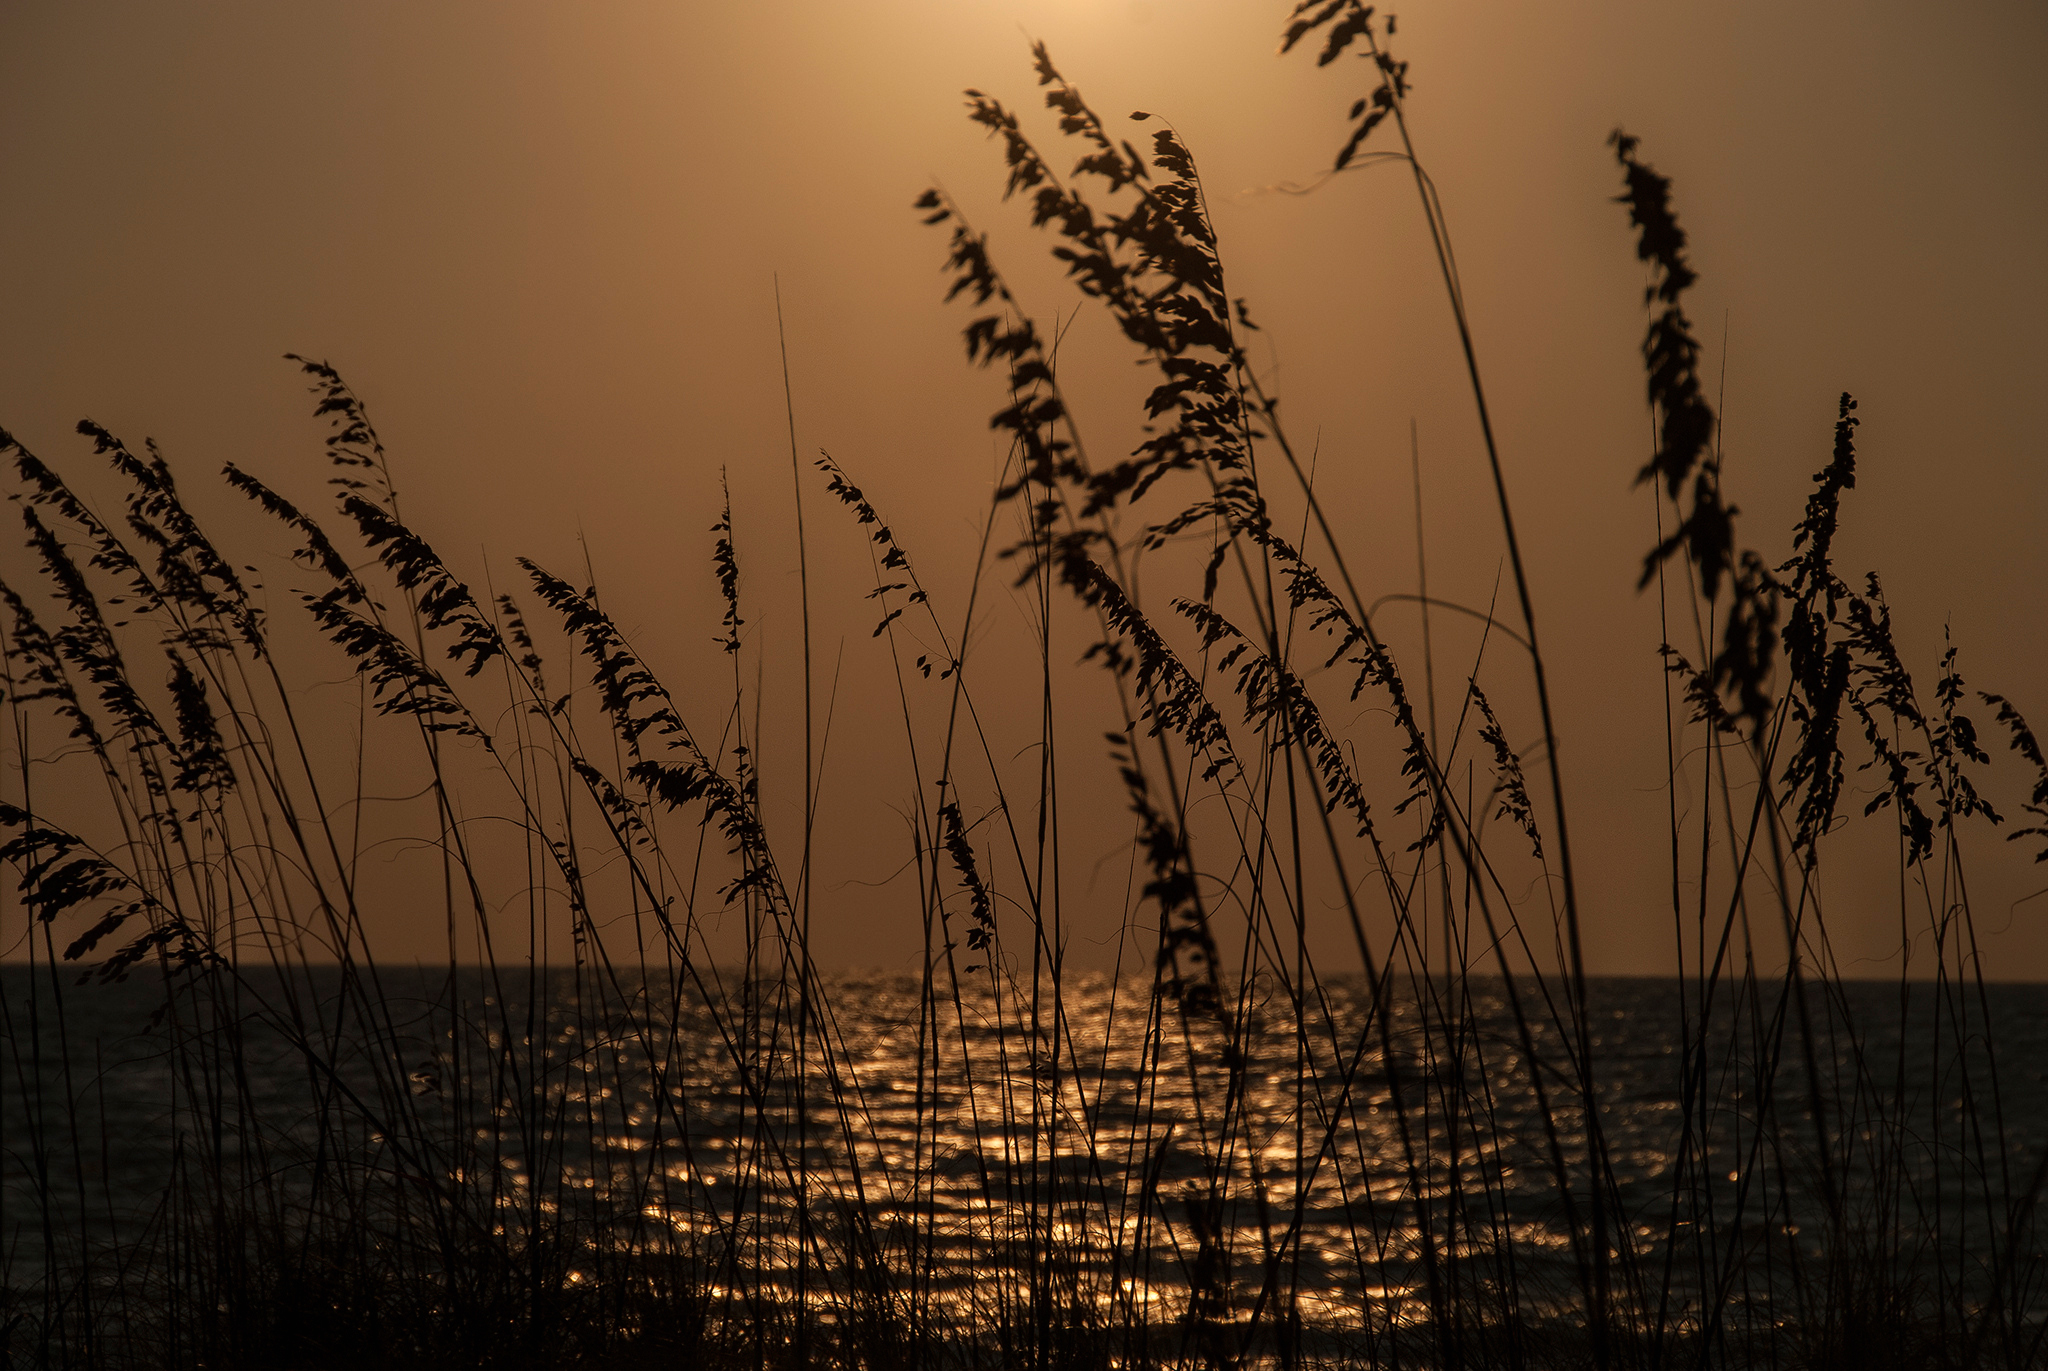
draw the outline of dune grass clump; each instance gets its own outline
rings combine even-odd
[[[1643,354],[1657,445],[1640,472],[1664,519],[1643,567],[1665,610],[1673,933],[1681,974],[1651,989],[1590,978],[1545,659],[1442,208],[1412,146],[1393,22],[1350,0],[1298,5],[1284,40],[1369,59],[1336,169],[1373,156],[1409,166],[1445,281],[1493,475],[1517,611],[1491,613],[1453,710],[1410,685],[1244,341],[1251,309],[1230,293],[1193,152],[1163,127],[1141,155],[1036,46],[1044,102],[1080,155],[1064,175],[1008,105],[968,92],[1035,227],[1148,368],[1147,437],[1107,464],[1090,459],[1048,339],[1019,306],[986,237],[936,188],[915,203],[947,237],[948,298],[968,302],[967,358],[1002,375],[1007,458],[972,574],[929,579],[884,513],[829,454],[801,474],[867,536],[875,578],[852,621],[891,663],[904,725],[918,974],[855,979],[813,960],[817,748],[805,720],[761,719],[730,497],[706,530],[722,620],[719,702],[671,688],[587,582],[526,560],[517,587],[474,589],[401,512],[390,461],[363,401],[328,363],[298,359],[324,421],[333,513],[313,516],[250,471],[222,474],[290,543],[300,588],[290,624],[192,512],[164,456],[81,424],[125,494],[110,518],[8,434],[33,579],[1,584],[9,733],[0,844],[26,916],[7,976],[0,1344],[10,1364],[120,1366],[2031,1366],[2043,1363],[2043,1266],[2034,1218],[2048,1159],[1995,1049],[2022,1015],[1982,974],[1962,832],[2006,822],[1986,798],[1984,708],[2031,779],[2021,840],[2048,850],[2048,761],[2011,701],[1967,689],[1951,646],[1923,696],[1899,653],[1879,580],[1845,581],[1831,549],[1857,469],[1851,396],[1802,518],[1777,553],[1741,542],[1684,298],[1694,280],[1667,180],[1617,131],[1622,195],[1650,276]],[[1071,628],[1121,723],[1092,762],[1130,824],[1131,889],[1121,908],[1084,908],[1061,873],[1059,773],[1086,770],[1057,724]],[[1934,947],[1918,978],[1859,985],[1834,960],[1821,907],[1828,852],[1853,822],[1897,825],[1902,927]],[[979,671],[975,590],[1002,575],[1037,605],[1036,682]],[[805,739],[801,832],[770,820],[758,752],[765,732]],[[443,966],[379,959],[378,931],[396,908],[447,931]],[[1069,936],[1089,919],[1144,931],[1108,975],[1068,967]],[[338,653],[355,673],[348,711],[307,703]],[[1331,909],[1351,944],[1341,966],[1310,950]],[[994,741],[998,720],[1037,734],[1022,769]]]

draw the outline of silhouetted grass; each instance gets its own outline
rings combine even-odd
[[[307,360],[342,535],[232,465],[224,479],[292,539],[308,624],[356,670],[356,716],[306,708],[296,642],[190,511],[164,458],[81,424],[126,491],[119,519],[104,519],[7,434],[37,587],[2,585],[10,789],[0,815],[27,925],[4,1010],[10,1055],[0,1335],[10,1365],[239,1366],[2023,1366],[2042,1362],[2042,1266],[2033,1225],[2048,1153],[2010,1119],[1965,877],[1963,826],[1993,825],[1972,698],[1995,710],[2048,823],[2048,761],[2010,701],[1966,690],[1951,647],[1926,698],[1902,661],[1877,577],[1854,590],[1830,560],[1856,461],[1854,400],[1783,556],[1745,547],[1728,503],[1684,294],[1694,281],[1667,181],[1617,132],[1623,194],[1650,277],[1645,357],[1660,523],[1644,569],[1665,610],[1675,995],[1661,1028],[1679,1049],[1651,1067],[1630,1059],[1585,957],[1544,657],[1443,210],[1410,142],[1393,23],[1348,0],[1298,5],[1285,37],[1371,58],[1339,170],[1377,133],[1414,172],[1486,439],[1521,622],[1486,624],[1449,727],[1416,703],[1243,341],[1250,310],[1229,294],[1194,157],[1169,128],[1140,156],[1036,47],[1045,102],[1081,156],[1063,176],[1004,104],[968,93],[1034,223],[1150,371],[1149,436],[1128,456],[1093,462],[1062,394],[1056,358],[957,205],[934,189],[916,207],[949,233],[949,297],[969,300],[968,360],[1004,373],[1009,454],[963,603],[943,608],[884,514],[829,455],[808,475],[868,535],[875,581],[857,623],[892,663],[904,728],[921,973],[888,985],[824,975],[811,956],[817,766],[807,582],[802,722],[764,719],[743,669],[743,554],[728,501],[709,531],[731,698],[698,720],[583,583],[528,561],[518,593],[474,592],[404,516],[368,409],[332,366]],[[1071,971],[1061,863],[1056,685],[1068,689],[1054,617],[1077,611],[1120,717],[1102,774],[1131,816],[1131,897],[1117,914],[1157,942],[1106,979]],[[1897,824],[1903,937],[1933,945],[1881,1015],[1833,961],[1820,899],[1834,835],[1856,821]],[[997,564],[1035,604],[1041,674],[1028,690],[978,670],[977,591]],[[379,853],[400,839],[416,849],[404,911],[446,928],[446,965],[427,972],[378,959]],[[764,817],[757,747],[764,728],[805,741],[801,832]],[[1308,926],[1338,908],[1356,959],[1318,966]],[[1004,762],[990,724],[1036,717],[1032,767]],[[1861,816],[1842,812],[1852,767],[1877,781]],[[1502,720],[1534,715],[1537,772]],[[367,814],[403,788],[403,832]],[[109,1042],[147,1043],[147,1062],[105,1060]],[[134,1151],[145,1115],[168,1141]],[[1344,725],[1363,700],[1386,725]]]

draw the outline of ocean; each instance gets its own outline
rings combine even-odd
[[[1116,1327],[1303,1330],[1326,1341],[1399,1334],[1448,1317],[1582,1322],[1594,1282],[1644,1327],[1773,1326],[1798,1317],[1845,1270],[1891,1281],[1938,1311],[1993,1308],[2029,1327],[2048,1321],[2043,1241],[2030,1216],[2048,1136],[2048,986],[1869,983],[1716,985],[1705,1015],[1698,981],[1602,978],[1589,983],[1583,1067],[1558,984],[1468,977],[1384,987],[1338,977],[1297,996],[1279,982],[1182,988],[1094,976],[992,987],[985,966],[950,990],[895,976],[789,976],[555,968],[138,974],[109,986],[19,965],[0,969],[0,1278],[10,1308],[31,1310],[83,1287],[108,1311],[160,1300],[205,1234],[332,1237],[353,1227],[426,1270],[453,1249],[547,1250],[561,1281],[598,1283],[656,1260],[681,1264],[706,1298],[755,1309],[805,1307],[829,1325],[880,1305],[970,1341],[1006,1338],[1047,1299]]]

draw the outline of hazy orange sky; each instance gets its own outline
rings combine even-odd
[[[515,554],[574,569],[587,549],[611,607],[675,674],[721,670],[707,529],[728,468],[759,645],[786,662],[794,611],[787,448],[773,281],[780,277],[800,449],[828,448],[885,509],[926,570],[965,567],[990,488],[1000,380],[963,364],[963,309],[942,305],[944,240],[909,208],[935,178],[965,206],[1044,321],[1077,308],[1017,205],[1001,205],[1000,155],[961,114],[967,85],[1038,114],[1026,43],[1038,37],[1099,109],[1168,116],[1201,162],[1232,280],[1264,327],[1254,355],[1284,397],[1368,595],[1414,588],[1409,422],[1420,434],[1433,592],[1484,605],[1501,556],[1477,430],[1411,182],[1395,168],[1349,172],[1305,196],[1279,192],[1328,166],[1361,77],[1274,53],[1286,6],[1245,0],[875,0],[869,4],[7,3],[0,13],[0,424],[69,471],[92,470],[77,419],[160,441],[192,489],[229,459],[318,507],[320,436],[287,349],[331,360],[370,402],[411,517],[465,571],[516,581]],[[1448,212],[1551,659],[1598,971],[1660,970],[1669,941],[1656,606],[1633,592],[1651,509],[1631,481],[1649,443],[1639,357],[1642,281],[1605,136],[1624,123],[1674,186],[1702,280],[1689,305],[1725,387],[1726,480],[1749,542],[1782,556],[1845,389],[1861,400],[1861,469],[1836,557],[1845,576],[1880,570],[1924,688],[1949,625],[1972,685],[2002,691],[2048,727],[2048,441],[2039,411],[2048,369],[2048,10],[2036,4],[1423,3],[1399,8],[1413,132]],[[825,802],[867,811],[821,859],[820,893],[869,891],[903,863],[886,798],[863,795],[883,669],[868,659],[867,559],[857,533],[813,504],[828,656],[846,654]],[[2048,868],[1977,839],[1978,915],[2002,977],[2047,977]],[[1129,447],[1141,380],[1099,312],[1083,307],[1061,355],[1097,448]],[[1845,961],[1874,969],[1897,939],[1880,872],[1869,911],[1844,886],[1830,907]],[[820,932],[824,957],[893,967],[915,957],[915,931],[859,916]],[[19,542],[0,541],[0,575],[34,579]],[[1400,648],[1415,628],[1389,608],[1386,630]],[[770,671],[769,718],[790,702]]]

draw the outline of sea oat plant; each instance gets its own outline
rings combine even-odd
[[[474,588],[406,516],[369,409],[331,364],[299,358],[326,435],[332,514],[313,514],[234,465],[222,477],[292,542],[298,589],[289,627],[188,506],[163,454],[80,425],[125,492],[110,518],[8,434],[32,577],[1,583],[9,732],[1,846],[28,929],[7,993],[4,1355],[25,1365],[1400,1366],[2041,1365],[2043,1269],[2034,1223],[2048,1152],[2011,1128],[1964,863],[1970,829],[1998,825],[1973,709],[1991,708],[2031,786],[2022,841],[2048,829],[2048,761],[2011,701],[1967,690],[1950,647],[1925,698],[1904,665],[1878,578],[1852,589],[1831,558],[1857,455],[1849,395],[1803,517],[1774,555],[1740,543],[1685,297],[1694,280],[1668,181],[1617,131],[1622,195],[1649,278],[1644,363],[1656,445],[1639,473],[1657,508],[1641,584],[1659,594],[1667,671],[1675,1001],[1661,1005],[1672,1054],[1645,1062],[1616,1041],[1614,986],[1589,977],[1543,644],[1443,207],[1414,147],[1394,21],[1350,0],[1308,0],[1283,35],[1368,74],[1334,170],[1378,159],[1410,171],[1457,329],[1502,522],[1516,613],[1463,605],[1484,627],[1454,712],[1412,690],[1269,383],[1248,358],[1251,305],[1231,293],[1194,152],[1149,113],[1127,139],[1035,45],[1043,103],[1080,155],[1065,173],[1009,105],[967,92],[1034,227],[1147,369],[1144,440],[1096,461],[1063,393],[1058,352],[958,203],[934,187],[915,206],[946,238],[947,298],[967,300],[966,357],[1002,378],[993,424],[1009,453],[970,573],[930,579],[885,513],[829,453],[795,469],[867,539],[875,579],[843,612],[890,665],[916,799],[904,814],[921,971],[903,982],[835,975],[812,955],[819,783],[806,575],[802,723],[762,718],[749,658],[746,548],[729,494],[703,524],[722,616],[717,706],[667,684],[588,578],[523,560],[516,589]],[[1888,813],[1897,826],[1902,927],[1932,939],[1932,963],[1875,998],[1834,960],[1822,909],[1831,835]],[[1129,894],[1110,916],[1151,944],[1105,977],[1068,965],[1080,908],[1061,850],[1061,772],[1113,786],[1129,818]],[[1005,578],[1033,610],[1034,681],[982,671],[980,594]],[[1058,724],[1077,655],[1123,724],[1078,758]],[[377,955],[384,905],[446,928],[444,963],[402,968]],[[767,731],[803,736],[801,776],[762,775]],[[337,655],[353,670],[346,709],[306,703]],[[763,786],[802,785],[797,832],[770,822]],[[1336,918],[1348,959],[1311,955],[1311,923]],[[167,1141],[154,1151],[121,1134],[138,1106]],[[1021,765],[997,741],[1015,719],[1037,740]],[[1862,815],[1845,812],[1858,773],[1876,782]]]

